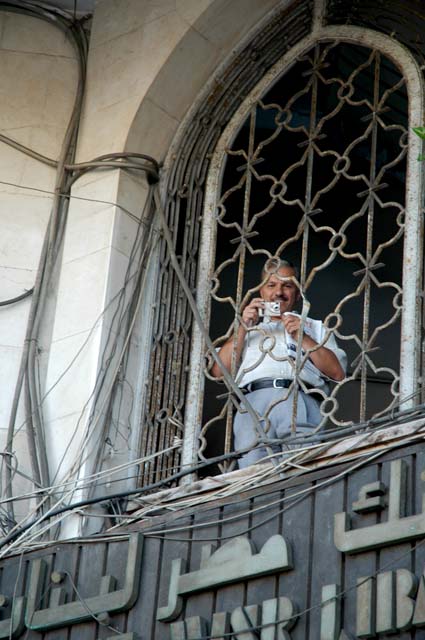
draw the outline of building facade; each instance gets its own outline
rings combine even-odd
[[[259,0],[98,1],[91,13],[64,11],[58,3],[0,1],[3,104],[0,115],[2,302],[2,390],[1,398],[3,563],[18,586],[9,593],[0,636],[109,637],[117,629],[129,638],[283,638],[418,637],[425,622],[421,553],[421,435],[423,354],[423,191],[422,138],[412,130],[424,124],[424,8],[416,1]],[[258,290],[261,268],[278,257],[299,265],[300,316],[322,318],[328,339],[333,335],[348,355],[347,377],[321,395],[321,440],[297,440],[302,447],[245,471],[237,471],[232,438],[233,413],[243,401],[237,382],[237,362],[220,382],[210,373],[219,346],[237,333],[245,303]],[[306,391],[297,376],[306,362],[295,357],[294,394]],[[258,440],[267,436],[267,420],[256,414]],[[285,502],[293,494],[300,500],[287,516]],[[75,538],[52,553],[51,540]],[[234,559],[251,553],[252,571]],[[92,558],[99,574],[89,587]],[[202,551],[200,541],[219,547]]]

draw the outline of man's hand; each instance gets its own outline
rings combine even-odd
[[[287,313],[282,317],[282,321],[286,331],[294,340],[298,340],[300,327],[301,323],[301,319],[298,315]]]
[[[324,375],[333,380],[340,381],[344,379],[345,375],[340,363],[333,351],[324,346],[318,347],[318,343],[305,333],[303,332],[301,344],[302,348],[306,351],[310,351],[309,357],[314,364]],[[282,316],[282,321],[286,331],[294,340],[298,340],[301,322],[300,316],[289,313]]]
[[[244,309],[242,313],[242,323],[239,325],[236,337],[236,342],[233,335],[226,341],[219,351],[219,355],[226,370],[231,372],[232,366],[232,358],[234,347],[236,352],[236,363],[239,365],[243,349],[245,336],[248,329],[256,325],[259,319],[259,309],[265,306],[262,298],[254,298]],[[214,361],[211,371],[212,375],[217,378],[221,378],[223,374],[222,370],[218,364]]]
[[[254,298],[244,309],[242,315],[242,321],[248,328],[254,326],[258,323],[259,319],[259,309],[264,307],[264,301],[260,298]]]
[[[235,342],[233,334],[219,350],[219,355],[227,371],[231,372],[233,350],[235,347],[236,355],[236,363],[239,365],[243,349],[245,336],[248,329],[256,325],[259,320],[259,309],[264,307],[264,302],[262,298],[253,298],[250,302],[244,309],[242,313],[242,322],[239,326]],[[218,364],[215,361],[211,369],[212,376],[219,378],[223,377],[223,372]]]

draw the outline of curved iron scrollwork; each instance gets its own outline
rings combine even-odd
[[[419,0],[387,0],[383,2],[377,2],[373,0],[327,0],[326,20],[330,24],[356,25],[365,28],[369,28],[386,34],[407,46],[416,58],[419,64],[423,67],[425,63],[425,52],[423,36],[425,25],[425,13],[423,3]]]
[[[244,98],[269,68],[298,41],[307,35],[312,27],[313,0],[296,0],[273,16],[273,20],[258,33],[236,57],[225,71],[213,90],[199,107],[190,125],[176,145],[175,155],[167,177],[167,222],[172,232],[176,253],[180,257],[182,269],[189,284],[195,291],[198,268],[199,239],[202,223],[202,214],[206,178],[210,164],[210,159],[222,131]],[[171,446],[176,439],[184,435],[184,416],[188,382],[192,332],[192,317],[186,300],[171,266],[166,246],[162,243],[158,260],[159,267],[153,316],[152,343],[146,383],[145,401],[141,417],[140,456],[149,455]],[[145,463],[140,470],[140,482],[142,486],[170,476],[181,465],[181,452],[175,449]]]
[[[318,71],[327,79],[328,99],[334,102],[336,111],[323,118],[320,96],[317,104],[316,125],[323,119],[322,128],[315,140],[310,134],[307,105],[308,91],[301,94],[290,110],[297,113],[298,123],[290,121],[284,107],[295,91],[275,96],[271,92],[253,107],[254,149],[263,145],[249,172],[263,206],[250,211],[252,230],[246,229],[240,244],[255,250],[253,261],[248,249],[242,297],[258,283],[259,262],[279,251],[288,253],[304,242],[307,251],[294,251],[301,260],[303,287],[312,305],[312,313],[326,320],[328,327],[344,344],[350,356],[349,382],[331,391],[331,400],[321,408],[337,424],[379,413],[398,402],[399,326],[402,306],[401,273],[404,215],[404,176],[406,157],[407,98],[402,76],[390,60],[378,52],[364,49],[362,58],[354,45],[335,61],[335,54],[341,50],[336,26],[328,41],[299,61],[298,91],[321,80],[310,72],[317,54],[324,64]],[[229,390],[224,390],[226,409],[208,372],[205,378],[205,403],[203,419],[197,401],[204,388],[204,376],[195,390],[190,379],[193,320],[163,243],[159,251],[157,295],[153,311],[152,345],[141,424],[141,456],[169,449],[142,465],[140,481],[142,485],[170,476],[182,463],[182,455],[176,448],[169,450],[177,437],[189,442],[183,464],[192,464],[196,456],[196,439],[202,423],[202,458],[232,447]],[[226,126],[251,91],[284,55],[289,55],[312,31],[313,1],[296,0],[279,12],[233,61],[196,111],[174,146],[172,159],[167,166],[167,220],[184,275],[194,291],[200,271],[207,269],[199,256],[200,231],[205,221],[204,203],[207,177],[214,151]],[[414,0],[401,4],[391,0],[383,11],[368,0],[328,0],[325,18],[327,24],[358,24],[392,36],[395,48],[403,41],[421,62],[425,46],[413,32],[424,17]],[[238,236],[225,229],[231,207],[246,187],[246,169],[239,137],[229,149],[222,194],[222,205],[217,216],[218,236],[216,268],[230,258],[221,249]],[[224,335],[240,311],[238,306],[212,299],[212,337]],[[313,172],[309,201],[301,199],[302,209],[292,194],[313,156],[315,166],[324,166],[323,183],[318,172]],[[294,216],[286,218],[287,247],[282,246],[282,228],[271,239],[268,222],[279,208],[293,207]],[[375,136],[375,175],[370,174],[371,158],[363,151]],[[355,128],[344,130],[345,111],[359,112]],[[361,104],[358,83],[368,77],[367,101]],[[279,146],[284,136],[297,138],[292,150]],[[280,154],[281,165],[268,166],[270,149],[275,157]],[[362,304],[365,309],[368,295],[371,313],[363,323]],[[354,395],[357,412],[347,413],[348,401]],[[367,5],[380,13],[379,21],[369,12],[358,9]],[[312,252],[311,238],[324,240]],[[338,193],[341,206],[329,206]],[[370,86],[379,86],[379,97],[371,93]],[[226,284],[234,283],[237,288],[235,270]],[[388,151],[383,152],[382,137],[388,141]],[[307,134],[289,129],[304,126]],[[337,276],[331,283],[326,276],[332,272]],[[214,295],[225,297],[218,287]],[[233,220],[242,228],[243,219]],[[295,229],[289,221],[299,220]],[[220,422],[220,430],[210,430]],[[224,197],[233,185],[235,191]],[[249,122],[241,129],[249,131]],[[323,256],[324,245],[329,262]]]
[[[404,77],[391,61],[376,50],[336,41],[314,45],[261,99],[254,101],[248,118],[242,125],[231,147],[227,148],[223,187],[216,214],[217,234],[216,264],[212,277],[212,326],[218,346],[237,332],[243,309],[252,295],[258,295],[261,268],[271,257],[288,258],[299,265],[301,290],[313,313],[317,309],[327,329],[326,341],[333,334],[348,354],[350,365],[346,380],[333,384],[329,396],[318,390],[322,397],[320,427],[351,424],[385,412],[398,404],[400,321],[402,309],[402,278],[407,132],[407,96]],[[216,384],[209,384],[201,438],[200,456],[208,459],[209,443],[225,425],[224,450],[231,450],[233,413],[238,404],[229,393],[223,393],[220,407],[207,398]],[[258,365],[266,353],[272,356],[266,334],[261,344]],[[272,404],[260,418],[267,433]],[[233,359],[232,374],[237,377],[238,363]],[[301,363],[301,371],[308,358],[308,352]],[[207,367],[206,376],[215,381]],[[225,331],[217,338],[217,328]]]

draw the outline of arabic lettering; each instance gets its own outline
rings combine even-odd
[[[258,554],[254,553],[252,546],[248,539],[241,537],[234,538],[212,554],[212,546],[206,546],[203,550],[201,568],[197,571],[184,574],[184,563],[182,559],[173,560],[172,564],[167,606],[158,608],[156,620],[167,621],[175,619],[181,611],[183,602],[183,596],[198,592],[221,585],[228,584],[251,578],[291,569],[292,564],[290,548],[281,535],[274,535],[269,538]]]
[[[235,608],[231,613],[225,612],[213,614],[211,629],[211,636],[218,640],[224,640],[232,630],[234,640],[258,640],[261,634],[261,640],[290,640],[289,631],[297,621],[295,605],[286,597],[281,597],[263,601],[262,605],[252,605]],[[202,618],[197,616],[188,618],[183,621],[173,623],[170,627],[171,640],[196,640],[209,634],[207,622]]]
[[[405,517],[407,466],[405,460],[396,460],[391,463],[391,476],[387,502],[382,498],[385,486],[381,483],[373,483],[362,487],[358,501],[354,503],[353,509],[360,513],[381,509],[388,503],[388,521],[352,530],[350,516],[345,512],[334,514],[334,543],[338,550],[344,553],[352,554],[425,536],[425,509],[423,505],[421,514]]]
[[[107,613],[123,611],[132,607],[138,596],[140,569],[142,549],[142,536],[138,534],[131,534],[129,541],[125,579],[123,589],[115,590],[115,579],[111,576],[102,576],[99,595],[88,598],[83,602],[79,601],[64,603],[65,595],[61,588],[53,589],[53,601],[48,608],[42,609],[37,608],[41,600],[47,565],[43,559],[37,559],[32,562],[29,588],[25,616],[25,624],[27,628],[38,631],[44,631],[93,619],[93,615],[97,616]]]

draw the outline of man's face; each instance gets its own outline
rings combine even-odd
[[[299,291],[295,284],[290,278],[295,276],[295,270],[291,267],[281,267],[276,274],[270,275],[269,279],[261,288],[259,293],[264,301],[270,302],[279,301],[281,314],[288,311],[292,311],[300,296]]]

